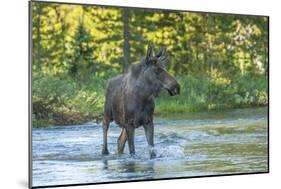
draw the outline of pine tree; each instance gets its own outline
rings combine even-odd
[[[80,22],[74,37],[74,40],[72,48],[72,52],[70,56],[70,61],[69,74],[74,77],[76,77],[79,79],[83,79],[86,73],[91,74],[89,73],[95,74],[95,67],[93,53],[94,50],[93,45],[91,42],[91,37],[89,33],[85,28],[82,22]]]
[[[124,73],[128,72],[129,60],[130,55],[129,38],[129,17],[130,17],[128,8],[124,8],[123,11],[123,31],[124,45],[123,49],[124,53],[124,57],[123,72]]]

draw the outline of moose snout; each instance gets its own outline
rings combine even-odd
[[[180,85],[178,83],[175,87],[174,92],[175,90],[175,95],[179,95],[180,93]]]
[[[177,83],[171,88],[172,96],[179,95],[180,93],[180,85]]]
[[[180,85],[176,82],[174,83],[168,87],[165,87],[167,91],[168,91],[171,96],[175,96],[180,94]]]

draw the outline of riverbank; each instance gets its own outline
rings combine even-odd
[[[53,125],[72,125],[81,124],[89,121],[100,122],[103,114],[104,96],[104,91],[107,80],[114,74],[109,74],[85,77],[84,80],[77,80],[61,76],[54,76],[46,74],[33,74],[32,93],[33,108],[32,123],[33,127],[47,127]],[[247,75],[228,78],[217,77],[211,80],[208,76],[196,75],[190,75],[186,76],[176,76],[181,86],[181,92],[180,96],[170,97],[164,90],[156,100],[155,114],[161,116],[174,113],[229,110],[239,108],[260,107],[267,106],[268,100],[267,87],[268,89],[267,77],[263,75]]]

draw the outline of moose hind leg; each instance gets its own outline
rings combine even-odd
[[[109,126],[109,122],[105,117],[103,120],[103,142],[102,155],[108,155],[109,153],[107,146],[107,134]]]
[[[124,151],[125,144],[127,139],[126,129],[122,128],[121,134],[120,135],[118,139],[118,154],[122,154]]]

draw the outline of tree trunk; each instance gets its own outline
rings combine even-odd
[[[210,33],[209,18],[210,20],[209,14],[206,14],[205,17],[205,26],[204,31],[206,43],[206,49],[204,55],[204,63],[205,65],[206,63],[207,67],[204,65],[204,68],[208,69],[206,70],[208,77],[209,82],[208,93],[208,99],[207,99],[209,107],[210,109],[212,102],[212,95],[213,95],[211,91],[211,87],[212,73],[212,61],[210,59],[210,55],[211,47],[210,43],[211,43],[210,39],[208,39],[208,34]]]
[[[126,8],[124,8],[123,11],[123,30],[124,44],[123,48],[124,56],[123,73],[127,73],[128,72],[129,60],[130,47],[129,46],[129,10]]]
[[[41,48],[41,34],[40,30],[41,24],[41,6],[39,3],[37,6],[37,12],[38,16],[36,30],[37,28],[37,60],[38,70],[40,73],[42,69],[41,56],[42,55]]]

